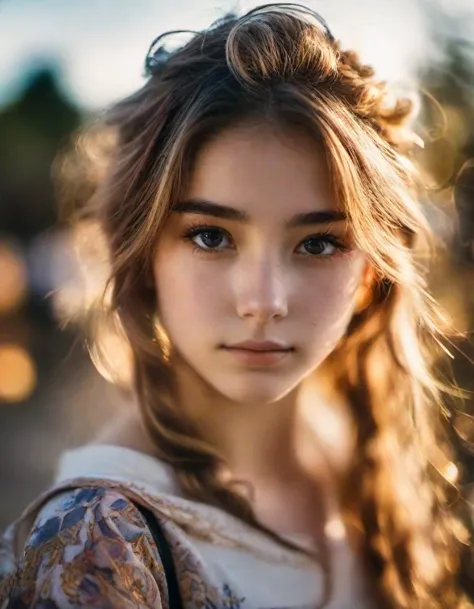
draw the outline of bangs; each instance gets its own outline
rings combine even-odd
[[[355,116],[342,102],[326,95],[314,95],[308,101],[308,110],[314,117],[326,155],[328,167],[336,198],[346,213],[352,228],[356,245],[367,254],[379,273],[394,283],[410,283],[411,276],[415,279],[414,273],[410,271],[412,255],[416,244],[422,241],[422,236],[430,234],[429,226],[419,207],[417,199],[420,191],[415,168],[380,136],[374,127]]]

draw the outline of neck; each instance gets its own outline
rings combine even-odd
[[[346,430],[333,422],[339,417],[318,392],[318,383],[313,380],[302,383],[282,399],[273,403],[236,403],[217,393],[190,369],[183,366],[176,368],[179,406],[194,422],[202,439],[209,443],[222,455],[227,467],[222,473],[223,479],[231,479],[244,483],[255,514],[260,521],[279,533],[307,533],[318,538],[323,535],[324,522],[335,510],[339,474],[337,461],[345,451]],[[333,432],[327,434],[327,423]]]
[[[277,471],[281,476],[290,468],[294,461],[293,450],[295,425],[297,416],[296,391],[276,403],[266,404],[238,404],[207,391],[205,400],[196,399],[196,394],[191,384],[187,384],[185,389],[180,392],[180,404],[196,423],[200,435],[219,451],[234,476],[246,478],[263,477],[272,477]]]
[[[285,483],[299,479],[304,471],[310,470],[312,476],[331,475],[328,471],[328,462],[323,443],[317,436],[320,430],[316,422],[324,401],[318,393],[314,381],[303,383],[279,401],[272,403],[236,403],[217,392],[185,365],[177,366],[178,396],[180,407],[195,424],[202,438],[218,450],[226,463],[232,477],[252,481],[256,480],[271,483]],[[308,412],[309,408],[313,416],[313,426],[308,423]]]

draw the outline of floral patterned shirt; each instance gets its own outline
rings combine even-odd
[[[109,446],[89,446],[66,453],[56,484],[31,505],[17,522],[8,529],[0,545],[0,609],[69,609],[80,607],[108,609],[169,609],[167,582],[160,556],[151,532],[137,505],[145,506],[157,519],[170,546],[184,609],[309,609],[319,607],[324,595],[323,574],[319,562],[285,549],[223,511],[181,497],[168,468],[150,457],[129,449]],[[336,582],[342,583],[327,609],[368,609],[370,605],[356,561],[347,544],[339,540],[335,545]]]

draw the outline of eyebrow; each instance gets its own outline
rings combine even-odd
[[[247,213],[229,206],[219,204],[203,199],[190,199],[190,200],[179,202],[172,207],[171,211],[175,213],[182,214],[188,213],[206,215],[229,220],[245,223],[249,223],[251,219]],[[324,210],[326,211],[315,211],[304,213],[299,213],[293,216],[287,223],[288,227],[293,227],[326,223],[338,221],[346,220],[346,214],[341,211]]]

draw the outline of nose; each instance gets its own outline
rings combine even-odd
[[[285,317],[288,313],[288,299],[287,288],[282,265],[276,261],[262,260],[258,261],[254,260],[240,267],[237,273],[235,285],[236,305],[237,314],[242,318],[252,318],[260,324],[267,322],[272,319]]]

